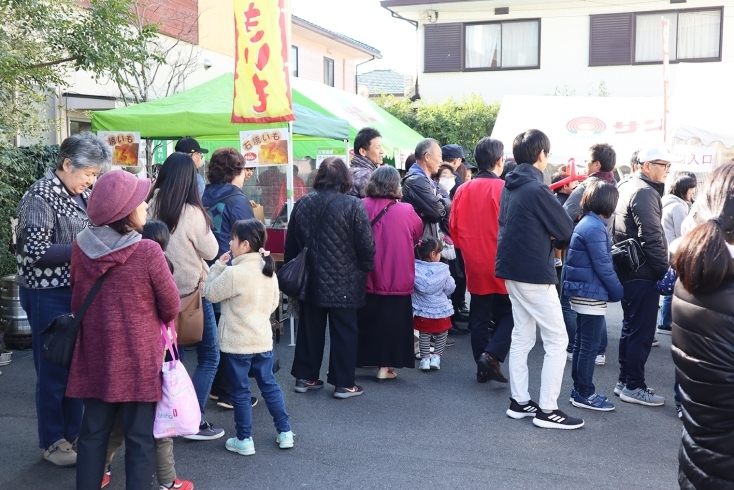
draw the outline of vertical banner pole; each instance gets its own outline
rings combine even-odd
[[[669,104],[669,30],[670,22],[664,17],[662,17],[663,55],[663,117],[662,124],[664,143],[667,143],[668,137],[668,126]]]

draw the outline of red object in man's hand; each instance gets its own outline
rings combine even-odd
[[[558,182],[554,183],[549,186],[551,191],[560,188],[569,183],[574,181],[578,181],[580,182],[586,180],[588,176],[584,174],[576,174],[575,164],[575,160],[571,158],[568,163],[568,176]]]

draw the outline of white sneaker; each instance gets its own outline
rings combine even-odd
[[[573,353],[571,353],[567,352],[567,357],[566,355],[567,361],[572,361],[573,359]]]
[[[430,362],[431,358],[427,358],[422,358],[420,362],[419,369],[419,370],[424,371],[428,371],[431,369]]]
[[[440,360],[441,360],[440,356],[434,354],[434,355],[431,356],[430,361],[430,369],[433,370],[440,370]]]
[[[600,365],[605,365],[606,361],[606,356],[603,354],[599,354],[601,355],[597,355],[595,361],[595,365],[602,366]]]
[[[562,267],[563,263],[561,258],[555,258],[555,267]]]

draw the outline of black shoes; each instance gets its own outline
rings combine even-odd
[[[507,383],[508,381],[501,371],[498,359],[492,354],[488,352],[483,352],[478,360],[476,361],[480,371],[485,372],[488,378],[503,383]]]
[[[514,419],[521,419],[527,417],[535,417],[537,413],[541,412],[540,408],[534,401],[530,400],[524,405],[520,405],[514,398],[510,398],[511,404],[509,408],[506,412],[508,416]]]
[[[469,330],[467,329],[460,328],[458,325],[454,324],[453,325],[448,331],[448,335],[465,335],[469,333]]]
[[[570,417],[560,410],[555,410],[550,413],[546,413],[541,410],[538,410],[532,423],[537,427],[553,429],[577,429],[583,427],[584,423],[583,419]]]

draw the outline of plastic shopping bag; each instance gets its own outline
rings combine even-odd
[[[168,333],[168,329],[161,321],[162,334],[173,360],[163,363],[162,374],[162,399],[157,403],[153,431],[154,437],[158,439],[163,438],[196,434],[199,430],[201,415],[197,397],[191,380],[183,364],[176,358],[178,350],[176,338],[175,328],[170,328],[173,338],[173,344]],[[172,346],[176,346],[175,351]]]

